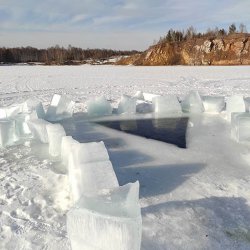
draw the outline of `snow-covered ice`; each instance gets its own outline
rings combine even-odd
[[[174,95],[182,100],[192,90],[198,91],[203,96],[228,96],[237,95],[250,96],[250,66],[230,67],[131,67],[109,66],[86,66],[52,66],[8,66],[0,67],[0,98],[1,106],[16,106],[35,96],[42,102],[46,110],[54,93],[67,96],[76,103],[74,109],[75,114],[73,120],[62,122],[66,132],[80,142],[104,141],[109,153],[110,159],[120,185],[140,180],[140,204],[142,208],[142,241],[141,250],[183,249],[187,250],[202,249],[233,249],[246,250],[250,249],[249,235],[250,207],[250,150],[249,145],[239,143],[231,138],[231,124],[223,118],[223,114],[190,114],[189,125],[186,132],[187,148],[182,149],[169,144],[116,131],[86,122],[81,112],[86,112],[86,102],[96,96],[104,96],[109,100],[113,107],[117,107],[121,96],[125,94],[133,96],[137,90],[158,95]],[[56,162],[49,157],[47,144],[29,140],[23,145],[15,145],[0,150],[0,249],[42,249],[65,250],[71,249],[66,226],[66,215],[71,205],[68,178],[60,162]]]
[[[62,156],[61,155],[61,149],[62,139],[66,134],[66,133],[62,125],[58,124],[47,124],[46,127],[47,132],[48,136],[49,148],[49,154],[54,157]]]
[[[131,183],[124,186],[115,188],[115,189],[102,195],[89,197],[82,196],[78,203],[67,213],[67,226],[69,237],[71,242],[72,250],[80,250],[84,249],[89,250],[95,250],[99,249],[106,250],[140,250],[141,240],[141,230],[142,226],[141,213],[139,203],[139,182]]]
[[[111,115],[113,109],[111,105],[105,98],[106,97],[98,97],[92,100],[89,100],[87,103],[87,109],[88,115],[93,116],[100,116]]]

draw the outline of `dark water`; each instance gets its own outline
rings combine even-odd
[[[173,144],[181,148],[186,148],[186,132],[187,128],[188,118],[180,117],[182,118],[166,118],[152,119],[148,119],[128,120],[102,121],[94,122],[103,126],[135,135],[168,143]]]

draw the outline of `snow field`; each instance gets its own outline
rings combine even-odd
[[[76,115],[74,122],[64,121],[65,131],[81,142],[104,140],[120,185],[140,179],[140,202],[142,209],[143,229],[141,250],[182,249],[249,249],[249,223],[250,219],[249,200],[250,179],[249,170],[250,158],[249,147],[230,139],[231,124],[220,118],[225,116],[224,111],[218,115],[212,115],[205,113],[198,115],[191,114],[187,134],[188,148],[184,150],[162,143],[112,131],[96,126],[88,126]],[[132,95],[136,90],[141,89],[148,93],[156,93],[162,95],[174,95],[182,99],[191,90],[198,90],[202,96],[224,96],[239,95],[250,96],[249,82],[250,78],[249,67],[157,67],[153,68],[143,67],[87,67],[10,67],[0,68],[0,76],[1,104],[6,105],[13,104],[14,106],[35,95],[46,105],[50,102],[51,95],[55,93],[66,94],[76,101],[74,111],[85,111],[86,100],[96,96],[105,96],[114,106],[118,105],[119,98],[123,93]],[[0,150],[0,220],[0,249],[71,249],[66,234],[65,214],[69,208],[68,190],[69,183],[61,165],[52,161],[46,152],[48,146],[33,141]],[[149,103],[143,102],[143,109]]]

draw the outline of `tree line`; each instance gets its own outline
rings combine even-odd
[[[159,41],[154,41],[154,44],[157,44],[167,42],[177,42],[186,41],[194,38],[211,37],[220,38],[224,36],[236,33],[247,33],[247,29],[245,25],[241,23],[238,28],[236,26],[233,22],[228,28],[228,30],[222,29],[218,29],[220,28],[216,27],[213,29],[209,28],[206,32],[197,32],[195,28],[192,26],[185,30],[179,31],[181,30],[176,30],[170,29],[165,36],[161,37],[160,37]]]
[[[31,47],[26,47],[8,48],[4,47],[0,48],[0,63],[23,63],[38,62],[50,65],[51,64],[66,64],[83,63],[87,60],[103,60],[114,56],[118,56],[131,55],[139,52],[134,50],[130,51],[126,51],[106,49],[85,49],[74,47],[70,45],[66,48],[57,45],[46,49],[39,49]]]

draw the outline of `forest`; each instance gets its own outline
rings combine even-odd
[[[53,64],[57,65],[70,64],[79,64],[84,63],[88,60],[103,60],[115,56],[120,56],[131,55],[139,52],[134,50],[132,51],[126,51],[106,49],[85,49],[74,47],[70,45],[66,48],[57,45],[46,49],[41,49],[30,47],[26,47],[8,48],[4,47],[0,48],[0,63],[4,64],[21,63],[33,63],[37,62],[42,63],[49,65]]]

